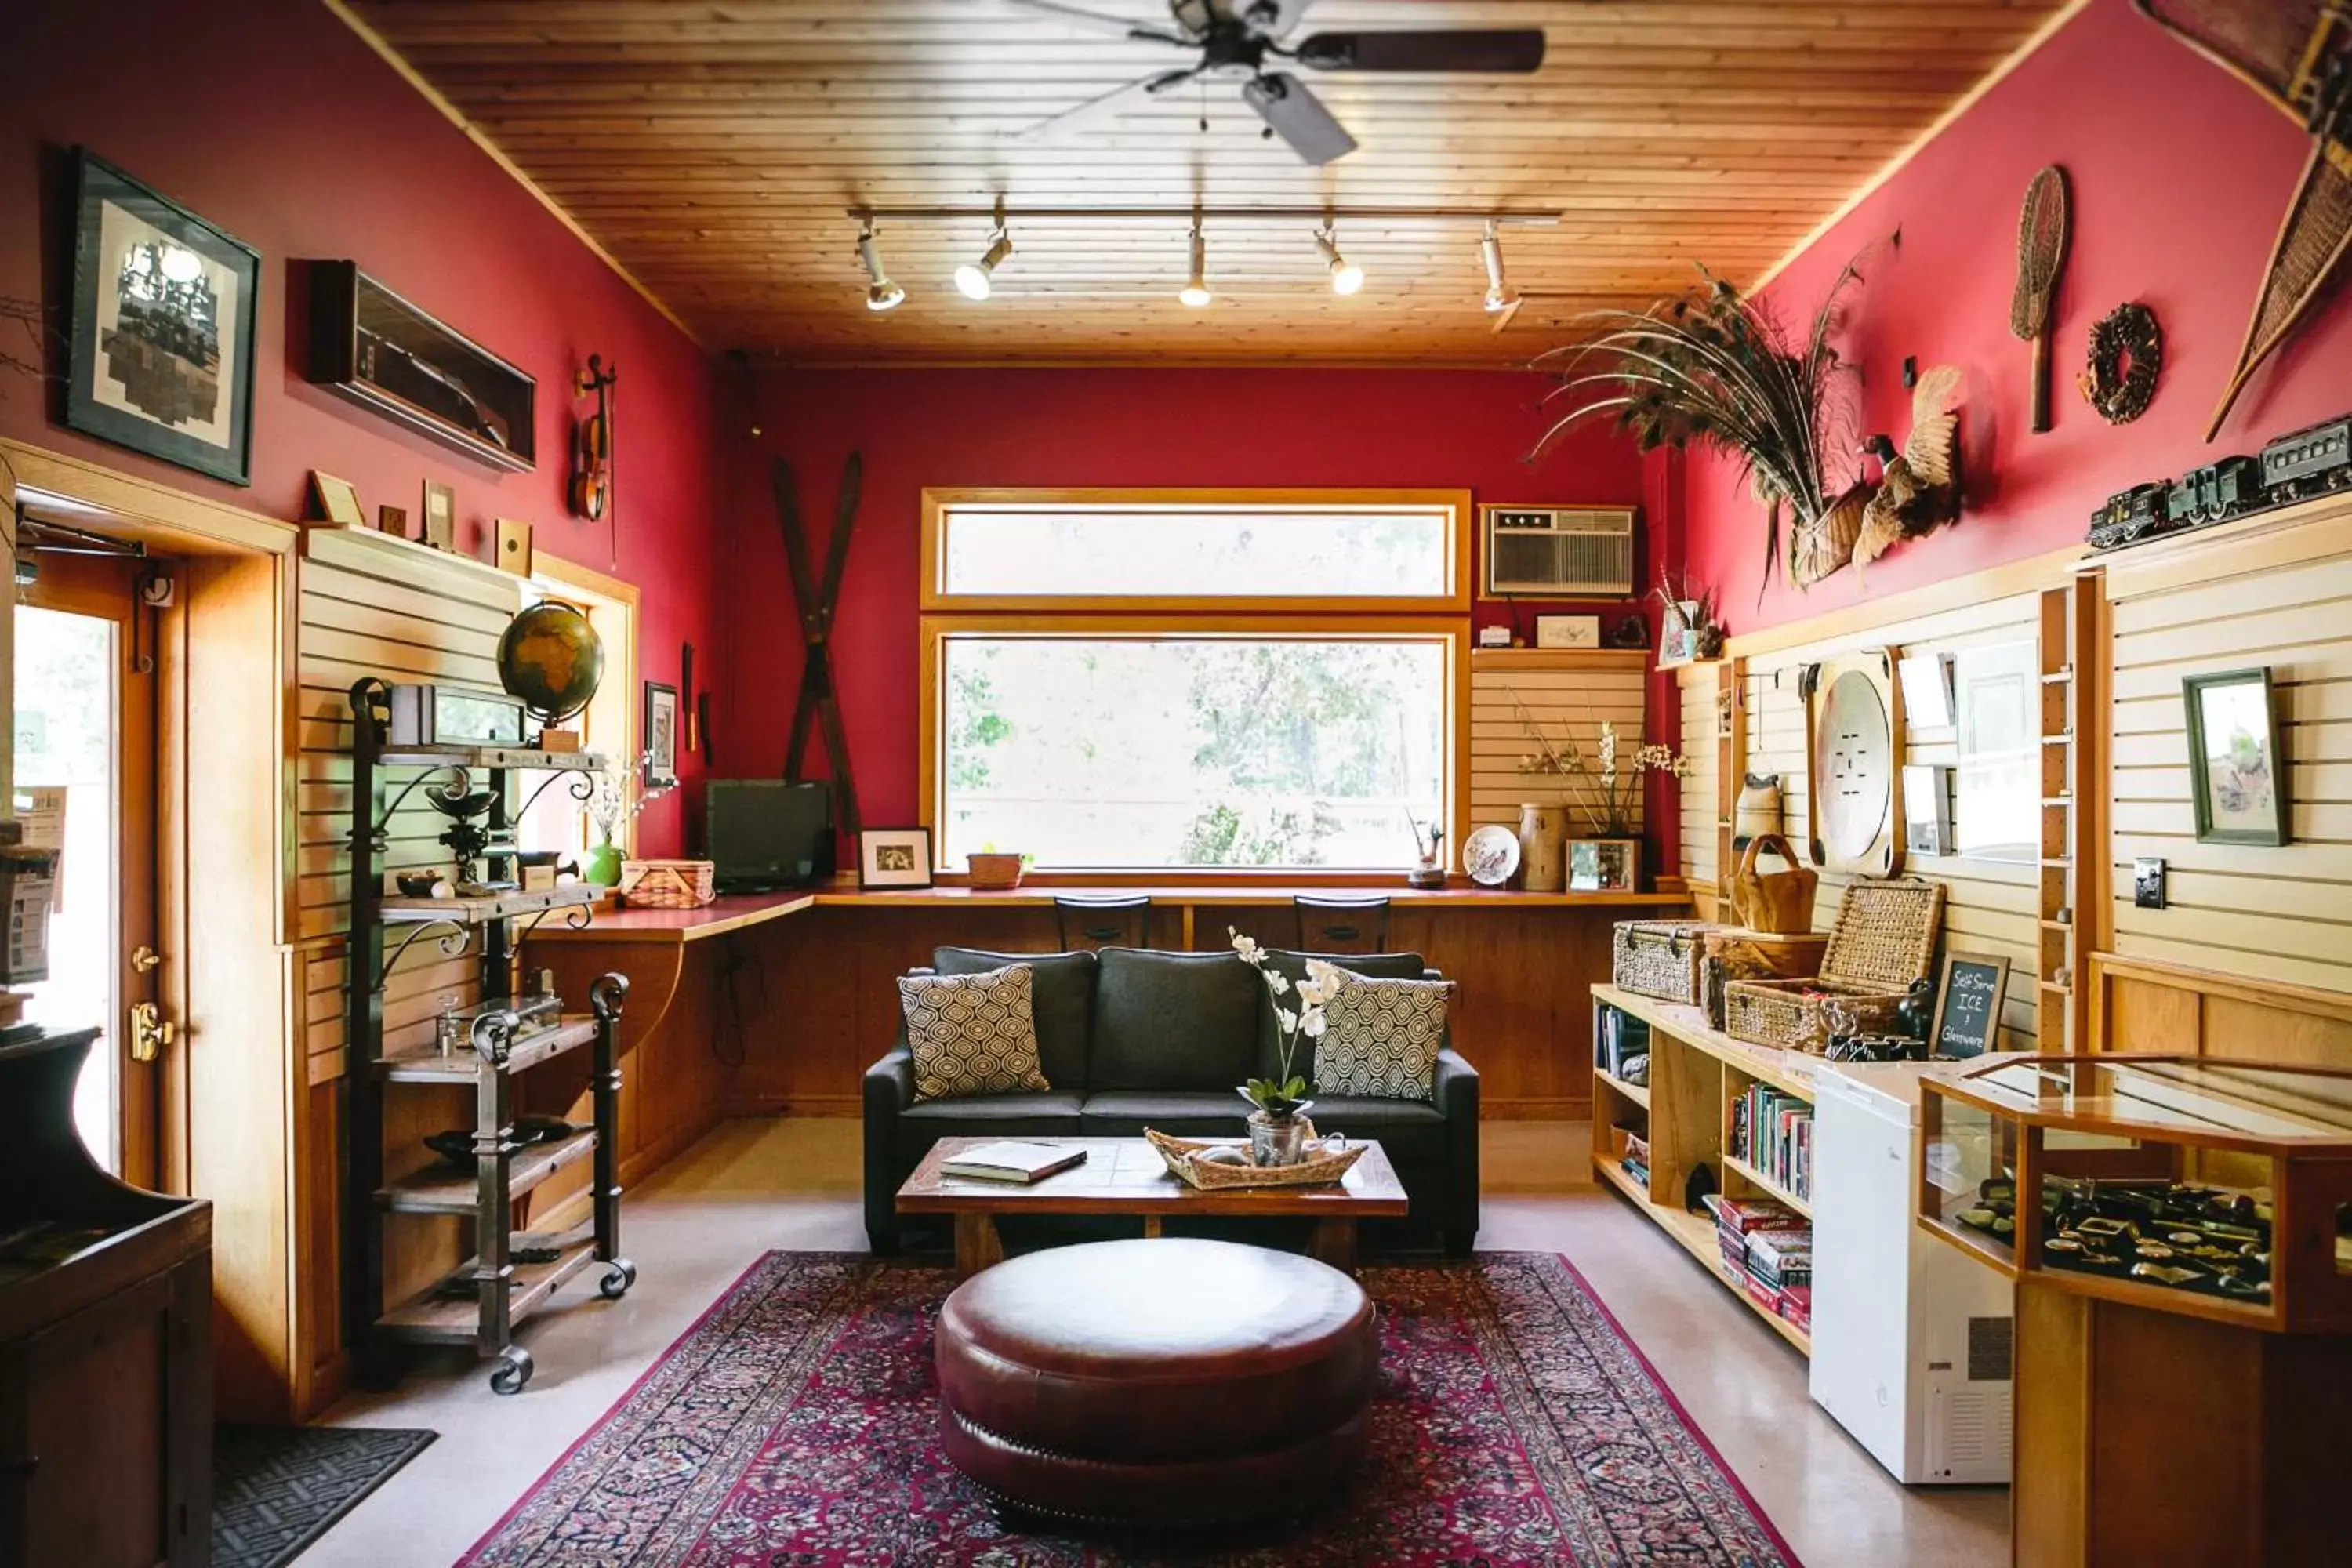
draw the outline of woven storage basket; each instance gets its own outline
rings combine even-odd
[[[1219,1146],[1219,1142],[1180,1139],[1146,1128],[1144,1137],[1160,1155],[1170,1173],[1191,1186],[1200,1190],[1331,1184],[1339,1181],[1365,1152],[1366,1144],[1352,1142],[1347,1150],[1334,1154],[1317,1147],[1297,1165],[1262,1167],[1192,1162],[1188,1156],[1195,1151]],[[1306,1136],[1311,1142],[1316,1136],[1310,1118],[1307,1122]]]
[[[715,898],[715,864],[710,860],[625,860],[618,891],[627,906],[682,910],[698,908],[711,903]]]
[[[1906,878],[1886,882],[1859,882],[1847,887],[1815,979],[1728,981],[1725,986],[1725,1031],[1754,1045],[1818,1052],[1827,1044],[1828,1024],[1822,1008],[1824,999],[1837,998],[1856,1027],[1869,1033],[1888,1031],[1911,984],[1927,974],[1939,931],[1946,889],[1943,883]]]
[[[1700,1000],[1700,962],[1705,936],[1715,928],[1699,922],[1624,921],[1613,925],[1612,984],[1622,989],[1675,1003],[1696,1005]]]
[[[1828,935],[1810,933],[1799,935],[1758,932],[1741,928],[1709,929],[1702,940],[1700,965],[1701,1006],[1712,1026],[1721,1030],[1725,1023],[1725,988],[1729,982],[1743,980],[1810,979],[1819,975]]]

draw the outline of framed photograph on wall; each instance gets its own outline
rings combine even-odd
[[[2285,780],[2270,668],[2266,667],[2188,677],[2182,681],[2196,836],[2200,842],[2283,846],[2289,837]]]
[[[649,680],[645,682],[643,725],[645,757],[645,784],[649,788],[666,788],[677,784],[677,759],[678,738],[678,691],[674,686]]]
[[[1535,617],[1536,647],[1539,648],[1597,648],[1601,647],[1601,618],[1596,615],[1570,615],[1549,616],[1539,615]]]
[[[356,489],[349,481],[314,469],[310,475],[312,501],[322,519],[343,528],[362,529],[366,526],[365,513]]]
[[[72,428],[233,484],[250,484],[250,431],[260,258],[257,251],[83,149],[77,149],[75,238],[65,422]]]
[[[930,833],[927,827],[865,828],[859,836],[859,882],[861,889],[908,889],[930,887],[933,880]]]
[[[445,551],[455,551],[455,506],[454,489],[446,484],[427,480],[424,481],[420,540],[430,547]]]

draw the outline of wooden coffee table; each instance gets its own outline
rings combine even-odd
[[[1352,1274],[1356,1263],[1357,1221],[1368,1217],[1400,1217],[1408,1214],[1408,1197],[1379,1142],[1365,1140],[1363,1152],[1339,1184],[1198,1191],[1169,1173],[1160,1154],[1142,1138],[1052,1138],[1024,1140],[1065,1148],[1086,1148],[1089,1158],[1077,1166],[1027,1185],[942,1175],[940,1163],[965,1149],[1002,1139],[959,1137],[938,1140],[897,1194],[896,1207],[900,1214],[950,1214],[954,1219],[957,1279],[967,1279],[1004,1258],[994,1219],[1001,1215],[1123,1215],[1141,1217],[1146,1237],[1158,1237],[1165,1215],[1305,1216],[1316,1221],[1307,1250],[1319,1260]]]

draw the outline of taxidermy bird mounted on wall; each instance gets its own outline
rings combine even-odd
[[[1858,568],[1879,557],[1898,540],[1919,535],[1958,516],[1959,502],[1958,413],[1962,377],[1956,366],[1936,366],[1923,374],[1914,391],[1912,427],[1901,452],[1885,434],[1874,435],[1864,448],[1881,459],[1885,469],[1878,487],[1864,507],[1860,532],[1854,542],[1852,559]]]

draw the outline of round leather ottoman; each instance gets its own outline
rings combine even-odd
[[[1353,1279],[1304,1257],[1212,1240],[1166,1237],[1076,1245],[1024,1255],[983,1271],[955,1289],[941,1310],[935,1339],[944,1447],[950,1461],[1002,1505],[1057,1518],[1119,1525],[1208,1525],[1298,1510],[1339,1479],[1363,1450],[1379,1351],[1374,1308]]]

